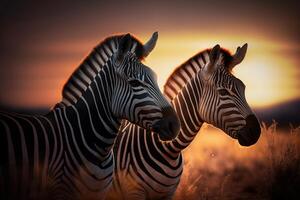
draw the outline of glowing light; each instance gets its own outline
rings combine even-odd
[[[296,59],[289,56],[286,52],[290,52],[293,47],[279,42],[247,36],[219,36],[187,34],[179,35],[169,33],[168,36],[160,35],[159,40],[155,49],[147,59],[146,64],[150,66],[157,72],[159,79],[159,84],[161,89],[169,75],[174,69],[193,55],[204,49],[211,47],[218,44],[234,53],[237,47],[242,45],[247,42],[249,44],[248,51],[244,60],[241,64],[234,69],[234,74],[246,84],[246,97],[250,105],[256,107],[262,107],[269,106],[292,99],[300,97],[299,89],[299,85],[296,66]]]

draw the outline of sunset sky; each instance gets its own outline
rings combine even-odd
[[[177,1],[131,1],[125,2],[113,1],[26,1],[16,2],[5,0],[0,3],[0,59],[1,63],[0,72],[0,104],[12,107],[50,107],[60,100],[62,86],[73,71],[94,47],[104,38],[114,33],[132,33],[145,42],[155,30],[159,32],[159,37],[157,45],[152,54],[144,62],[157,72],[161,87],[168,76],[176,66],[203,49],[219,44],[234,53],[236,47],[247,42],[249,46],[245,60],[234,70],[235,75],[246,84],[246,96],[250,105],[257,108],[269,107],[281,103],[300,98],[300,37],[299,3],[295,1],[233,1]]]

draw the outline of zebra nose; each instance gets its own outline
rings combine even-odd
[[[247,116],[246,121],[246,126],[239,131],[238,136],[238,140],[240,145],[245,146],[250,146],[256,143],[258,140],[260,136],[261,130],[260,125],[256,116],[252,114],[252,115]]]
[[[179,119],[176,113],[172,107],[168,108],[164,108],[163,111],[163,118],[153,125],[152,128],[153,131],[159,134],[161,140],[165,141],[173,139],[178,135],[180,128],[180,124]]]

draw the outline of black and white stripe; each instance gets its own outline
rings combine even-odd
[[[126,119],[149,130],[155,123],[163,121],[164,110],[171,110],[171,106],[158,89],[155,75],[151,69],[141,63],[139,58],[150,53],[133,37],[128,35],[109,38],[95,48],[93,52],[87,57],[65,85],[63,92],[63,100],[45,116],[31,116],[19,114],[0,112],[1,161],[0,166],[0,185],[1,199],[103,199],[112,181],[113,165],[113,155],[111,149],[117,134],[122,119]],[[138,56],[138,48],[133,45],[139,45],[143,52]],[[162,132],[164,137],[167,132]]]
[[[147,131],[139,127],[128,122],[124,123],[121,127],[121,132],[114,147],[115,161],[115,172],[113,186],[109,194],[109,199],[171,199],[179,183],[183,168],[183,160],[181,152],[192,142],[204,122],[210,123],[219,128],[232,137],[237,138],[242,145],[246,144],[250,145],[255,143],[259,137],[260,131],[259,125],[245,99],[244,88],[244,84],[231,73],[231,69],[242,61],[246,52],[247,45],[237,49],[237,53],[233,56],[218,46],[204,51],[191,58],[176,69],[166,82],[164,89],[164,93],[172,103],[178,115],[181,125],[181,129],[179,134],[173,141],[161,141],[156,133],[147,134]]]

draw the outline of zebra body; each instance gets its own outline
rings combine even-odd
[[[204,122],[210,123],[219,128],[232,137],[239,140],[240,144],[246,146],[254,144],[258,139],[260,132],[259,124],[257,120],[254,116],[245,99],[244,92],[245,87],[241,81],[232,75],[231,68],[240,63],[245,56],[247,45],[245,45],[241,48],[238,48],[237,53],[232,56],[225,50],[217,46],[212,49],[206,50],[196,55],[177,68],[169,78],[164,88],[164,93],[171,102],[177,112],[181,125],[181,129],[178,136],[171,141],[161,141],[156,133],[147,134],[147,131],[128,122],[121,126],[120,133],[114,147],[115,161],[115,171],[113,185],[109,194],[109,199],[150,199],[172,199],[180,180],[183,169],[183,160],[181,152],[192,142]]]
[[[112,156],[110,152],[109,137],[104,138],[104,128],[101,133],[104,140],[100,141],[92,131],[86,135],[88,129],[77,129],[80,123],[87,123],[84,118],[74,115],[78,110],[72,106],[67,108],[58,108],[52,111],[45,116],[29,116],[17,114],[5,113],[0,114],[0,122],[1,132],[7,135],[1,135],[1,146],[9,152],[4,151],[1,164],[1,178],[5,178],[1,193],[3,199],[30,199],[41,199],[48,198],[59,199],[68,197],[76,198],[72,195],[85,197],[89,195],[94,195],[99,197],[103,197],[111,181],[113,163]],[[102,143],[107,148],[108,152],[103,151]],[[107,136],[113,137],[112,132],[106,132]],[[97,139],[93,143],[91,139]]]
[[[153,49],[157,38],[157,34],[153,35],[152,39],[144,46],[131,36],[127,35],[109,38],[95,48],[93,52],[85,59],[81,65],[73,74],[63,89],[63,100],[58,104],[45,116],[31,116],[0,112],[0,132],[2,150],[0,169],[1,199],[103,199],[107,190],[111,184],[114,163],[112,149],[122,119],[127,119],[150,131],[154,127],[162,129],[161,136],[166,139],[173,138],[177,135],[165,128],[166,124],[172,128],[179,130],[179,125],[174,110],[158,89],[155,75],[151,69],[142,64],[139,60]],[[162,117],[172,118],[173,122]]]

